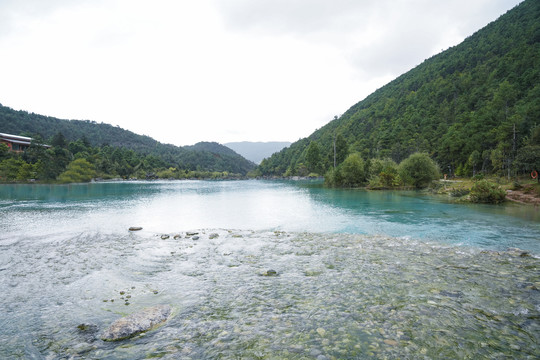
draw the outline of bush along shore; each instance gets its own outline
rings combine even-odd
[[[509,181],[504,178],[494,178],[484,179],[483,176],[477,176],[472,179],[464,179],[440,180],[432,182],[428,191],[436,194],[447,195],[457,202],[465,202],[495,204],[499,204],[506,201],[510,201],[523,204],[540,205],[540,185],[536,184],[534,180],[530,180],[525,178],[516,179]]]

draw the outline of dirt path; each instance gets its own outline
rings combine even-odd
[[[536,206],[540,206],[540,197],[537,195],[535,193],[530,186],[526,185],[520,190],[507,190],[506,198],[509,200],[525,204],[531,204]]]

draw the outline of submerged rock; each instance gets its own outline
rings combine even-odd
[[[93,324],[82,323],[77,326],[77,331],[78,335],[82,337],[85,341],[85,342],[90,343],[96,340],[96,337],[98,333],[98,329],[97,325]]]
[[[510,255],[518,256],[523,257],[529,257],[531,256],[529,252],[523,250],[518,248],[508,248],[507,251]]]
[[[219,237],[219,234],[215,233],[213,233],[209,235],[209,239],[215,239]]]
[[[166,321],[170,315],[171,311],[171,307],[168,305],[159,305],[154,307],[146,308],[141,311],[119,319],[112,323],[101,335],[101,339],[105,341],[117,341],[129,338],[141,333],[149,330]]]
[[[455,298],[459,298],[463,297],[464,294],[460,291],[449,291],[443,290],[438,293],[443,296]]]
[[[271,269],[265,271],[260,275],[265,276],[277,276],[278,274],[275,270]]]

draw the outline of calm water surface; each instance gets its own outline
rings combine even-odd
[[[372,192],[357,190],[328,190],[315,183],[247,181],[183,181],[179,182],[130,182],[59,186],[37,185],[0,185],[0,340],[0,358],[71,359],[140,359],[156,357],[175,359],[235,359],[460,358],[538,358],[540,334],[540,213],[532,207],[514,206],[453,205],[444,199],[410,192]],[[155,304],[171,304],[175,315],[161,328],[119,343],[104,343],[98,334],[117,318]],[[261,276],[268,268],[278,271],[276,277]],[[142,232],[128,232],[129,226],[143,226]],[[198,240],[186,235],[198,231]]]

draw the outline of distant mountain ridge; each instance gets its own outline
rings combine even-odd
[[[292,142],[254,142],[244,141],[242,142],[231,142],[223,144],[225,146],[233,150],[237,153],[241,155],[245,158],[258,164],[264,159],[281,150],[286,147],[290,146]]]
[[[146,135],[139,135],[119,127],[87,120],[65,120],[47,116],[15,110],[0,104],[0,132],[18,135],[24,135],[33,137],[39,136],[46,140],[51,138],[59,132],[63,134],[67,140],[72,141],[84,138],[93,146],[100,146],[105,144],[116,147],[123,147],[137,152],[144,155],[153,155],[180,169],[227,172],[244,175],[255,167],[255,164],[236,153],[229,148],[217,143],[203,142],[191,146],[181,147],[169,144],[164,144]]]

